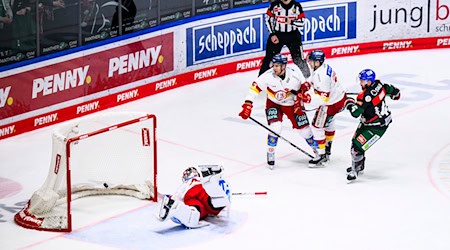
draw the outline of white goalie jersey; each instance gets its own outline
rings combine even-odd
[[[162,222],[169,217],[175,223],[183,225],[188,228],[196,228],[208,225],[208,222],[200,221],[211,215],[216,216],[226,207],[230,207],[231,193],[228,184],[222,177],[223,166],[219,165],[200,165],[195,167],[190,167],[183,172],[183,184],[174,195],[169,195],[165,196],[161,205],[158,217]]]

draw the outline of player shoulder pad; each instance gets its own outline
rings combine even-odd
[[[356,101],[363,101],[364,100],[365,92],[366,94],[366,89],[363,90],[363,91],[358,94],[356,99],[358,100]]]

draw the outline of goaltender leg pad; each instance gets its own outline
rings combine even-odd
[[[191,228],[195,228],[203,226],[203,225],[199,223],[200,221],[200,213],[196,208],[192,206],[188,206],[183,203],[179,202],[175,208],[174,208],[170,214],[170,217],[172,221],[178,224],[184,225],[186,227]]]

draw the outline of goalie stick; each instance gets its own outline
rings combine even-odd
[[[300,151],[311,158],[315,158],[313,156],[304,150],[300,148],[291,142],[280,135],[276,133],[269,128],[258,121],[251,117],[248,118],[250,119],[256,123],[270,132],[278,137],[282,139],[288,143],[292,146]]]
[[[248,195],[256,195],[254,196],[263,195],[267,195],[267,191],[262,191],[264,192],[233,192],[230,194],[238,196],[243,195],[241,196]],[[165,196],[168,194],[165,195],[165,194],[158,193],[158,198],[161,199]]]
[[[232,195],[256,195],[254,196],[259,195],[267,195],[267,192],[233,192]]]

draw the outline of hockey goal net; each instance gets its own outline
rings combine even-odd
[[[123,195],[132,196],[140,199],[157,200],[157,192],[156,177],[157,173],[156,154],[156,116],[144,113],[136,112],[128,113],[107,113],[86,117],[63,124],[56,128],[52,135],[52,156],[48,175],[42,187],[35,191],[25,207],[15,215],[14,219],[17,224],[26,228],[49,231],[64,231],[68,232],[72,230],[71,202],[76,199],[87,196],[102,195]]]

